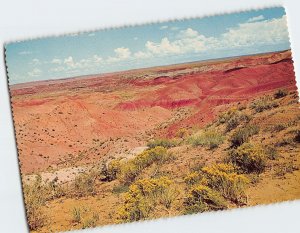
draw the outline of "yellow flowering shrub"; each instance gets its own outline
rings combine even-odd
[[[227,208],[227,204],[225,199],[216,191],[207,186],[203,185],[196,185],[198,186],[193,186],[189,191],[188,195],[184,202],[185,212],[187,214],[201,212],[213,210],[222,210]]]
[[[166,206],[164,207],[170,208],[171,204],[175,197],[175,195],[171,196],[169,195],[172,190],[173,181],[172,181],[165,177],[163,177],[156,179],[145,179],[139,180],[130,185],[129,190],[125,195],[124,199],[124,205],[119,209],[117,213],[117,217],[120,222],[127,222],[140,220],[147,219],[154,210],[156,206],[162,204]],[[167,195],[171,199],[166,199]]]
[[[202,171],[207,178],[208,186],[215,190],[219,191],[224,197],[238,203],[244,202],[246,201],[245,188],[249,182],[248,178],[244,175],[236,173],[233,165],[229,164],[219,163],[221,164],[216,164],[212,166],[202,168]]]
[[[229,157],[230,161],[240,167],[244,172],[251,173],[251,172],[260,173],[264,171],[266,166],[267,159],[267,155],[263,147],[258,144],[246,143],[236,148],[238,149],[234,149],[229,152]]]
[[[119,176],[122,181],[126,183],[130,183],[134,181],[137,176],[139,175],[142,170],[154,163],[161,164],[165,162],[171,158],[170,154],[167,151],[164,147],[158,146],[157,147],[147,150],[138,155],[134,158],[133,159],[128,161],[124,161],[121,165],[120,170],[120,174]]]

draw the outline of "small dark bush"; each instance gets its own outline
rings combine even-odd
[[[278,99],[281,98],[285,97],[288,93],[288,91],[284,89],[281,89],[277,90],[274,94],[274,98]]]

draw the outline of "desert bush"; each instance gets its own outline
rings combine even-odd
[[[267,110],[277,107],[278,107],[278,105],[273,99],[271,96],[266,96],[259,98],[259,99],[252,102],[250,106],[253,109],[258,113]]]
[[[296,142],[300,143],[300,130],[296,130],[295,139],[294,137],[295,142]]]
[[[96,177],[94,173],[82,173],[75,177],[75,179],[73,183],[73,187],[74,189],[72,195],[76,196],[77,197],[81,197],[89,195],[93,195],[97,192],[96,191],[95,187]]]
[[[118,220],[122,222],[126,222],[135,221],[148,218],[149,216],[159,204],[164,204],[168,208],[170,207],[173,200],[174,196],[172,192],[172,188],[173,182],[166,177],[162,177],[157,179],[145,179],[139,180],[130,185],[129,190],[125,195],[125,199],[124,204],[117,213]]]
[[[219,123],[224,124],[225,122],[226,126],[225,131],[228,132],[234,129],[242,123],[245,122],[249,122],[250,120],[250,116],[237,110],[238,109],[232,109],[224,113],[219,116]]]
[[[278,152],[277,150],[274,146],[270,145],[269,145],[265,147],[265,151],[268,159],[274,160],[277,159],[279,155],[278,156]]]
[[[94,212],[93,212],[91,217],[88,218],[83,221],[83,225],[82,228],[84,229],[94,227],[96,227],[99,220],[99,216],[98,213]]]
[[[31,184],[24,184],[23,188],[25,204],[27,214],[27,218],[30,230],[35,230],[41,227],[45,224],[45,216],[43,212],[42,211],[42,207],[44,206],[48,196],[48,191],[42,183],[42,179],[41,176],[37,176],[35,181]]]
[[[117,177],[118,173],[120,173],[121,165],[121,163],[119,159],[115,159],[106,164],[102,164],[102,167],[100,173],[102,182],[103,181],[110,181],[108,182],[115,180]]]
[[[156,147],[148,150],[147,150],[136,156],[136,157],[131,160],[124,162],[121,165],[119,178],[126,184],[128,184],[132,183],[142,170],[154,163],[160,165],[165,162],[169,160],[172,156],[171,154],[167,152],[166,148],[159,146]]]
[[[233,165],[229,164],[220,163],[209,167],[203,167],[202,171],[207,179],[207,185],[211,188],[220,192],[223,196],[223,197],[231,200],[237,203],[246,203],[246,198],[245,189],[249,181],[245,175],[241,174],[237,174]]]
[[[117,194],[119,194],[127,192],[129,190],[129,186],[127,185],[119,184],[121,185],[114,186],[112,190],[112,193]]]
[[[201,212],[213,210],[222,210],[227,208],[227,204],[225,199],[216,191],[215,191],[207,186],[202,185],[198,185],[196,186],[192,186],[187,196],[184,201],[185,213],[188,214]]]
[[[201,175],[197,172],[193,171],[195,172],[192,172],[189,174],[184,178],[184,182],[189,186],[192,186],[198,183],[201,179]]]
[[[233,134],[231,137],[230,142],[231,140],[231,146],[233,147],[237,147],[248,141],[250,137],[258,133],[259,131],[259,127],[255,125],[246,125],[245,127],[237,129]]]
[[[223,143],[224,139],[225,139],[224,136],[215,130],[213,129],[209,129],[211,130],[204,131],[199,134],[200,135],[195,135],[189,138],[188,142],[192,144],[194,146],[204,146],[210,148],[208,149],[212,149],[216,148]]]
[[[285,97],[288,93],[288,91],[284,89],[281,89],[277,90],[274,94],[274,98],[277,99]]]
[[[266,152],[265,151],[261,145],[257,144],[247,143],[245,143],[239,147],[235,149],[232,149],[229,153],[229,160],[234,164],[238,166],[245,172],[250,173],[252,172],[259,173],[263,172],[266,166],[267,158]]]
[[[67,189],[63,184],[59,184],[58,182],[58,178],[57,177],[51,181],[46,185],[46,189],[47,189],[49,193],[48,195],[49,199],[56,199],[65,196],[67,193]]]
[[[75,207],[72,209],[72,222],[75,223],[80,223],[82,220],[81,208]]]
[[[151,141],[146,145],[150,148],[161,147],[168,148],[175,147],[177,144],[178,143],[174,140],[169,139],[165,138],[161,139],[156,139],[152,141]]]
[[[186,137],[188,134],[188,130],[184,128],[181,128],[177,131],[176,136],[182,139]]]

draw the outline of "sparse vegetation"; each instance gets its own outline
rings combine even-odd
[[[172,158],[172,155],[169,153],[167,151],[164,147],[158,146],[157,147],[147,150],[138,155],[133,159],[128,161],[124,161],[121,165],[120,174],[119,173],[120,180],[122,180],[125,184],[129,184],[132,183],[142,170],[154,163],[158,164],[162,164]]]
[[[190,189],[187,197],[184,202],[185,209],[185,213],[188,214],[201,212],[213,210],[222,210],[228,208],[227,205],[226,201],[218,192],[213,190],[207,186],[201,185],[197,185],[199,186],[194,186]]]
[[[259,173],[263,172],[266,166],[267,158],[266,152],[265,151],[261,145],[257,144],[249,143],[245,143],[236,149],[232,149],[229,153],[229,160],[234,164],[238,166],[245,172],[250,173],[252,172]]]
[[[73,195],[77,197],[81,197],[89,195],[94,195],[96,192],[95,186],[96,178],[95,174],[92,172],[88,172],[90,173],[84,173],[77,176],[76,177],[74,182],[73,185],[74,190],[72,194]]]
[[[166,208],[170,208],[171,204],[174,199],[176,195],[174,194],[175,190],[172,191],[173,182],[169,179],[165,177],[162,177],[157,179],[145,179],[139,180],[132,184],[129,189],[125,196],[124,206],[121,207],[118,212],[118,217],[119,221],[123,222],[138,221],[136,220],[147,219],[154,210],[157,205],[164,204]]]
[[[27,218],[30,230],[35,230],[38,228],[42,227],[45,223],[46,219],[44,214],[42,211],[42,207],[45,203],[47,199],[48,193],[44,186],[43,186],[41,177],[37,175],[36,179],[33,184],[25,184],[23,188],[25,202],[27,215]]]
[[[160,146],[160,147],[169,148],[173,147],[177,145],[177,143],[173,138],[173,140],[165,138],[163,139],[156,139],[152,141],[151,141],[146,145],[150,148],[154,148]]]
[[[214,129],[209,129],[209,130],[201,132],[200,134],[193,135],[193,136],[189,138],[188,142],[194,146],[204,146],[210,148],[208,149],[212,149],[216,148],[223,143],[224,139],[225,139],[224,136]]]
[[[277,107],[278,107],[278,103],[275,102],[271,96],[264,96],[260,98],[259,99],[252,102],[251,107],[253,109],[258,113],[267,110]]]
[[[237,147],[241,145],[246,142],[248,142],[249,138],[258,133],[259,131],[259,127],[256,125],[246,125],[245,127],[237,129],[231,137],[230,142],[231,140],[231,146],[233,147]]]
[[[202,170],[205,176],[209,187],[220,192],[224,197],[233,201],[237,203],[242,203],[242,204],[246,203],[247,199],[245,193],[245,189],[249,182],[248,178],[242,174],[237,174],[233,165],[229,164],[225,164],[221,163],[222,164],[216,164],[212,166],[208,167],[204,167]]]
[[[274,98],[277,99],[282,98],[286,96],[287,96],[288,92],[286,89],[278,89],[274,94]]]

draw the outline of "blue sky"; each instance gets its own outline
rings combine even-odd
[[[89,74],[104,73],[138,68],[218,58],[281,50],[290,48],[284,8],[279,7],[261,10],[244,12],[200,18],[150,24],[137,26],[103,30],[92,32],[31,40],[6,45],[6,59],[10,84],[22,83],[32,81],[63,78]]]

